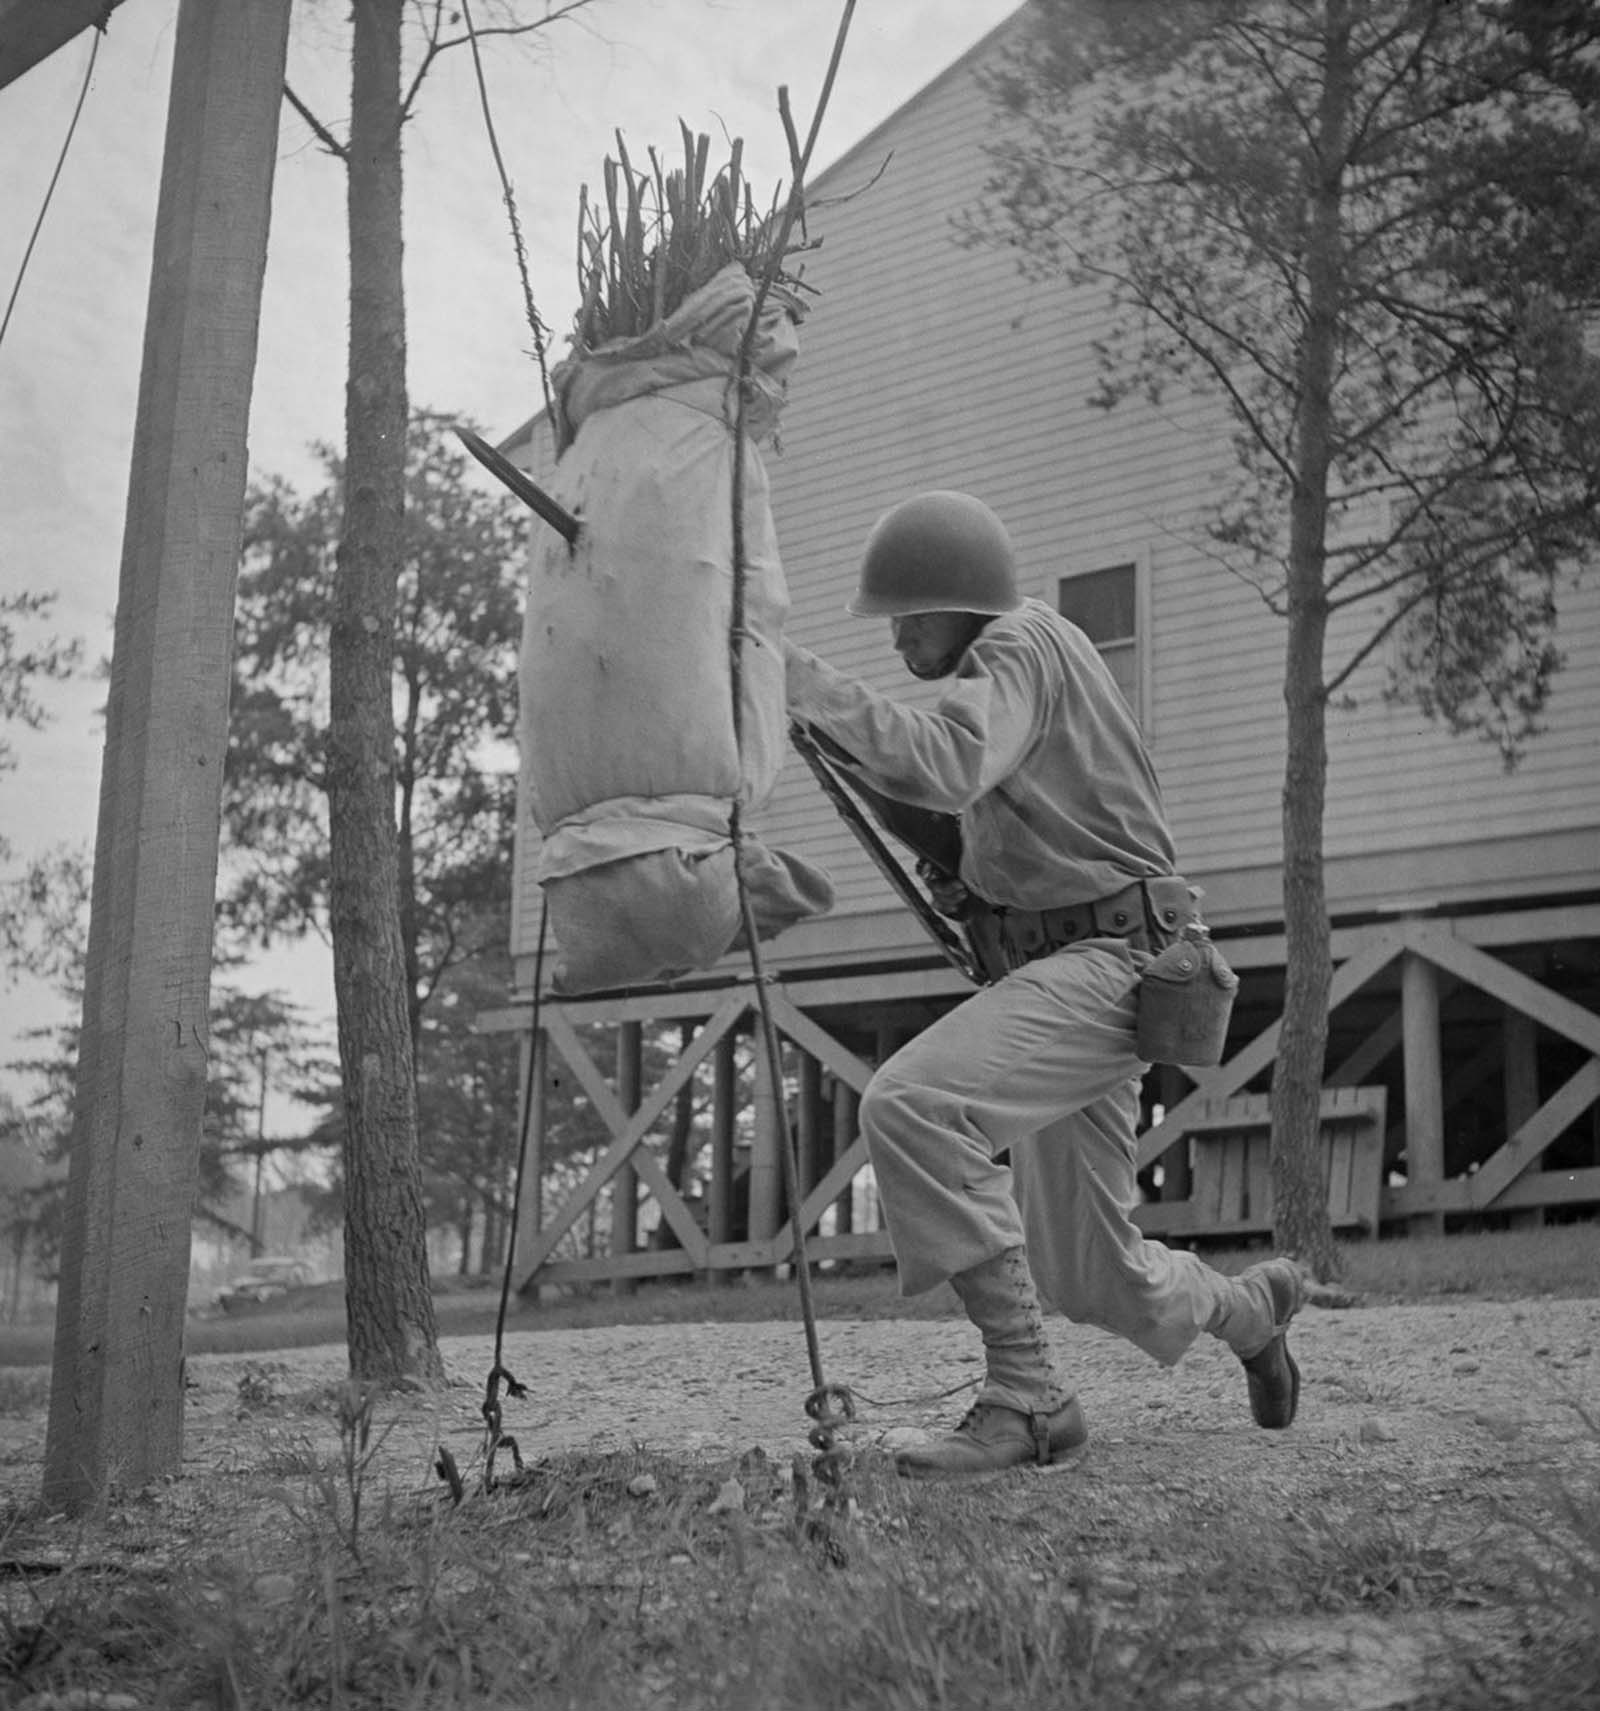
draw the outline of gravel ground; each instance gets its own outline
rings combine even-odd
[[[1488,1554],[1509,1516],[1535,1512],[1553,1491],[1600,1491],[1600,1299],[1546,1299],[1304,1310],[1290,1335],[1304,1377],[1299,1420],[1291,1430],[1266,1434],[1251,1424],[1239,1365],[1222,1345],[1204,1338],[1176,1369],[1164,1369],[1116,1339],[1051,1320],[1057,1358],[1077,1382],[1093,1435],[1087,1454],[1059,1474],[1007,1473],[996,1481],[1039,1480],[1030,1509],[1091,1556],[1103,1586],[1139,1589],[1186,1571],[1155,1545],[1225,1512],[1279,1532],[1310,1517],[1332,1539],[1347,1524],[1353,1539],[1389,1525],[1438,1549],[1439,1596],[1257,1624],[1250,1669],[1270,1668],[1274,1705],[1301,1711],[1373,1711],[1417,1703],[1437,1674],[1441,1648],[1496,1643],[1513,1649],[1515,1605],[1496,1593]],[[566,1451],[644,1448],[713,1461],[757,1447],[784,1461],[807,1448],[803,1403],[812,1386],[803,1332],[797,1323],[706,1323],[508,1333],[503,1362],[529,1394],[503,1400],[505,1426],[529,1461]],[[339,1448],[331,1395],[346,1371],[342,1346],[251,1356],[195,1356],[190,1363],[184,1479],[158,1502],[196,1510],[223,1503],[236,1475]],[[819,1328],[823,1374],[857,1396],[856,1445],[872,1447],[944,1427],[959,1416],[983,1368],[977,1337],[963,1321],[824,1321]],[[490,1337],[444,1338],[448,1388],[380,1403],[375,1479],[396,1491],[441,1490],[432,1467],[443,1444],[471,1483],[482,1465],[481,1403],[494,1349]],[[25,1504],[37,1496],[45,1433],[44,1407],[0,1418],[0,1493]],[[996,1488],[996,1504],[1018,1501],[1010,1485]]]
[[[1243,1455],[1281,1469],[1366,1450],[1454,1465],[1463,1457],[1510,1461],[1569,1446],[1576,1455],[1590,1438],[1572,1404],[1600,1416],[1600,1300],[1544,1300],[1303,1310],[1290,1337],[1304,1383],[1299,1421],[1289,1433],[1263,1435],[1250,1424],[1239,1365],[1220,1343],[1204,1338],[1176,1368],[1164,1369],[1119,1339],[1051,1319],[1051,1335],[1062,1369],[1077,1381],[1098,1457],[1198,1458]],[[503,1398],[504,1424],[528,1457],[573,1450],[642,1447],[711,1457],[759,1446],[775,1457],[805,1449],[804,1401],[812,1386],[803,1330],[797,1323],[704,1323],[507,1333],[503,1363],[529,1390],[525,1399]],[[857,1444],[883,1443],[939,1428],[959,1416],[983,1367],[977,1337],[963,1321],[822,1321],[818,1337],[825,1378],[849,1386],[858,1400]],[[338,1439],[330,1409],[308,1404],[346,1374],[342,1345],[265,1354],[191,1357],[185,1471],[235,1465],[289,1426],[316,1442]],[[468,1336],[442,1339],[449,1388],[381,1405],[385,1469],[399,1483],[428,1478],[436,1445],[446,1444],[465,1469],[481,1439],[480,1406],[493,1357],[492,1338]],[[43,1409],[0,1420],[0,1491],[26,1498],[43,1457]]]
[[[1262,1434],[1250,1423],[1239,1364],[1220,1343],[1204,1338],[1176,1368],[1164,1369],[1119,1339],[1051,1320],[1052,1342],[1064,1370],[1077,1384],[1096,1443],[1111,1455],[1135,1454],[1151,1438],[1167,1453],[1179,1439],[1194,1437],[1197,1455],[1227,1446],[1292,1462],[1377,1442],[1407,1445],[1418,1457],[1452,1458],[1490,1442],[1507,1455],[1584,1442],[1573,1401],[1600,1414],[1600,1301],[1553,1300],[1303,1311],[1290,1339],[1305,1384],[1300,1419],[1289,1434]],[[805,1448],[804,1400],[813,1386],[801,1325],[705,1323],[507,1334],[503,1363],[529,1390],[525,1400],[504,1400],[504,1422],[529,1456],[566,1450],[634,1447],[712,1456],[760,1447],[778,1457]],[[977,1335],[962,1321],[873,1321],[820,1324],[821,1365],[827,1381],[849,1385],[858,1400],[857,1442],[872,1444],[940,1428],[960,1415],[983,1368]],[[451,1387],[443,1398],[418,1398],[394,1410],[396,1456],[427,1457],[434,1442],[445,1442],[465,1465],[480,1433],[479,1408],[493,1357],[492,1339],[463,1336],[443,1343]],[[267,1358],[213,1357],[195,1361],[191,1443],[200,1459],[216,1426],[237,1415],[240,1376],[262,1370],[286,1392],[343,1376],[344,1350],[334,1347]]]

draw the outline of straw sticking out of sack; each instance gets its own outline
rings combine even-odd
[[[708,181],[710,138],[680,125],[684,147],[683,168],[665,171],[654,147],[649,149],[650,172],[634,169],[620,131],[617,135],[618,158],[603,162],[603,199],[592,200],[585,184],[580,197],[577,276],[582,298],[572,339],[576,354],[637,337],[659,324],[727,265],[737,262],[754,278],[762,278],[775,259],[773,247],[782,228],[781,186],[764,212],[758,213],[752,190],[742,171],[742,139],[733,140],[729,162]],[[783,274],[780,257],[779,281],[794,287],[800,282]]]

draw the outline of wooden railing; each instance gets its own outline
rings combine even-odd
[[[1335,1220],[1342,1229],[1372,1232],[1382,1223],[1438,1228],[1444,1216],[1600,1202],[1600,1159],[1559,1171],[1540,1168],[1546,1150],[1600,1100],[1600,1017],[1494,956],[1490,947],[1529,944],[1536,932],[1600,931],[1600,909],[1457,918],[1410,918],[1337,935],[1330,1010],[1382,989],[1384,1013],[1331,1070],[1323,1105],[1324,1153]],[[578,1186],[548,1218],[537,1215],[518,1238],[519,1271],[526,1283],[633,1278],[781,1266],[794,1258],[796,1221],[780,1203],[776,1150],[796,1124],[802,1158],[798,1223],[818,1261],[888,1257],[887,1232],[825,1216],[861,1184],[869,1162],[854,1123],[854,1105],[874,1065],[826,1029],[810,1010],[861,1019],[868,1009],[959,999],[963,988],[949,973],[903,973],[766,983],[773,1017],[796,1072],[779,1095],[757,1052],[754,1110],[743,1122],[750,1142],[750,1216],[743,1230],[729,1216],[733,1112],[718,1109],[710,1205],[688,1203],[646,1141],[688,1081],[710,1059],[718,1064],[717,1099],[728,1104],[732,1043],[751,1022],[758,1000],[750,983],[623,1004],[621,1026],[688,1016],[699,1024],[653,1090],[630,1086],[626,1100],[593,1059],[572,1019],[585,1007],[548,1001],[541,1008],[546,1047],[565,1060],[611,1137]],[[1171,1180],[1184,1187],[1137,1210],[1143,1228],[1176,1237],[1255,1235],[1272,1227],[1265,1099],[1248,1087],[1271,1066],[1281,1025],[1274,1020],[1176,1098],[1139,1140],[1138,1162],[1147,1171],[1165,1156]],[[1474,1076],[1501,1073],[1506,1089],[1505,1141],[1463,1173],[1446,1178],[1440,1007],[1444,994],[1463,985],[1497,1002],[1504,1019],[1500,1053],[1470,1067]],[[573,1256],[570,1234],[608,1187],[624,1184],[623,1234],[611,1253]],[[1577,1066],[1541,1101],[1533,1056],[1539,1029],[1579,1048]],[[658,1204],[665,1243],[640,1251],[631,1234],[634,1181]],[[1403,1060],[1404,1110],[1397,1114],[1374,1073],[1398,1050]],[[527,1009],[505,1013],[498,1026],[527,1025]]]

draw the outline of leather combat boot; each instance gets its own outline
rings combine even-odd
[[[1087,1442],[1088,1434],[1079,1403],[1074,1397],[1050,1412],[1028,1414],[1001,1404],[977,1401],[950,1435],[928,1444],[899,1449],[895,1457],[897,1471],[908,1478],[933,1478],[985,1473],[1028,1463],[1043,1465],[1064,1462]]]
[[[952,1278],[952,1284],[984,1342],[987,1376],[979,1397],[952,1434],[930,1444],[897,1451],[896,1468],[909,1477],[932,1477],[989,1472],[1029,1462],[1045,1464],[1062,1459],[1085,1443],[1087,1432],[1079,1405],[1060,1385],[1050,1355],[1039,1302],[1023,1248],[1018,1246]]]
[[[1270,1429],[1283,1429],[1293,1422],[1297,1409],[1300,1384],[1299,1369],[1287,1347],[1287,1329],[1304,1298],[1305,1280],[1295,1261],[1280,1257],[1251,1266],[1234,1280],[1236,1287],[1251,1297],[1247,1311],[1257,1322],[1271,1327],[1265,1344],[1249,1352],[1230,1339],[1245,1368],[1252,1416],[1259,1426]]]

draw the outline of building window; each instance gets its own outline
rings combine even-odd
[[[1144,712],[1141,651],[1139,637],[1139,579],[1137,563],[1129,562],[1060,579],[1058,585],[1058,611],[1085,632],[1103,656],[1131,709],[1142,719]]]

